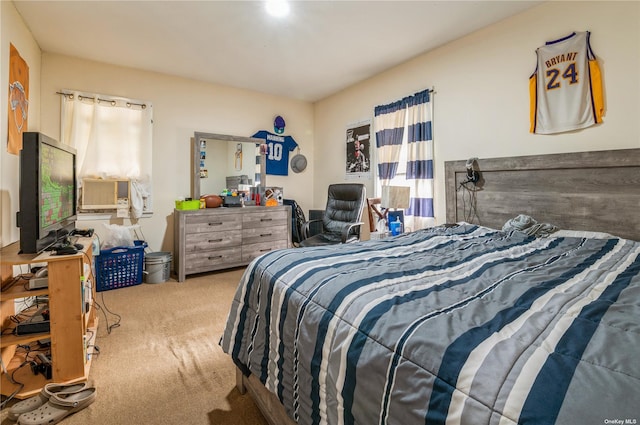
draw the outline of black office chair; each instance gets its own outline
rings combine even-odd
[[[322,220],[311,220],[306,222],[303,228],[303,238],[300,243],[300,247],[316,246],[354,242],[360,240],[360,226],[365,223],[360,221],[365,202],[365,188],[364,184],[356,183],[343,183],[329,185],[327,202]],[[309,235],[309,225],[315,221],[322,221],[322,232],[312,236]]]

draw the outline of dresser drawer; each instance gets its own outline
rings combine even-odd
[[[288,248],[288,240],[286,239],[258,243],[248,244],[243,245],[242,250],[242,261],[247,263],[251,261],[255,258],[265,253],[275,250]]]
[[[242,263],[242,250],[241,246],[230,247],[230,248],[210,250],[211,251],[202,251],[195,253],[189,253],[185,255],[185,270],[186,274],[196,273],[228,267]]]
[[[262,211],[248,214],[244,214],[242,218],[243,222],[243,229],[254,228],[267,228],[275,226],[286,226],[290,217],[288,210],[277,210],[269,211],[268,207]]]
[[[242,239],[244,245],[249,244],[281,240],[286,242],[288,237],[287,234],[288,228],[285,223],[284,225],[274,225],[276,226],[269,225],[258,228],[246,228],[242,230]]]
[[[223,231],[238,230],[242,228],[242,216],[238,214],[213,214],[209,215],[195,215],[186,217],[185,222],[185,230],[186,234],[219,231]]]
[[[222,248],[233,246],[238,246],[242,244],[242,230],[232,230],[230,231],[221,231],[197,233],[189,233],[185,235],[185,253]]]

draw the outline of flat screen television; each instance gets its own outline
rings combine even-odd
[[[38,132],[24,132],[23,137],[23,145],[20,155],[20,167],[19,210],[17,220],[20,231],[20,248],[22,253],[39,253],[67,238],[68,235],[75,227],[77,209],[76,153],[74,149]]]

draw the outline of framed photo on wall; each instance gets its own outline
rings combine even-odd
[[[345,142],[346,160],[346,178],[371,178],[371,121],[368,120],[347,126]]]

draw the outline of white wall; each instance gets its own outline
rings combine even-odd
[[[42,132],[59,139],[60,129],[60,100],[56,92],[62,89],[71,89],[127,97],[152,102],[154,114],[153,145],[153,217],[139,219],[143,235],[153,250],[173,251],[173,210],[175,198],[190,196],[190,155],[191,138],[195,131],[243,136],[250,136],[262,129],[273,131],[273,121],[276,115],[282,115],[286,121],[285,134],[293,136],[304,152],[313,145],[313,110],[311,104],[223,86],[208,84],[171,76],[109,65],[60,55],[45,53],[42,58]],[[284,187],[286,197],[297,199],[302,205],[311,205],[313,195],[306,189],[312,185],[312,166],[306,172],[298,174],[290,172],[289,176],[267,176],[267,184]],[[80,226],[94,226],[98,232],[103,226],[91,222]]]
[[[335,159],[337,155],[344,158],[344,124],[372,117],[375,106],[388,103],[426,88],[434,87],[435,199],[436,219],[439,224],[445,222],[444,161],[465,159],[475,156],[482,158],[640,147],[640,2],[548,2],[430,52],[315,104],[315,148],[314,203],[316,208],[325,205],[327,184],[344,180],[343,161]],[[604,81],[606,113],[603,124],[576,132],[545,136],[529,134],[529,112],[528,79],[535,69],[535,49],[547,41],[559,38],[572,32],[591,30],[591,45],[601,65]],[[373,181],[368,181],[368,195],[372,196]]]
[[[151,102],[154,110],[153,155],[154,216],[139,221],[144,236],[153,250],[173,251],[173,215],[174,199],[190,195],[190,144],[194,131],[249,136],[260,130],[273,131],[274,116],[281,115],[286,119],[285,134],[294,137],[303,152],[311,152],[313,143],[313,106],[309,103],[254,92],[105,64],[48,53],[43,54],[11,2],[1,1],[0,12],[1,31],[0,98],[7,99],[9,60],[9,43],[13,43],[30,67],[30,90],[29,131],[40,131],[56,139],[60,137],[60,99],[56,91],[68,89],[140,99]],[[0,209],[0,246],[5,246],[19,239],[19,230],[16,226],[16,213],[19,209],[19,156],[6,154],[7,126],[7,102],[0,102],[1,129],[0,138],[3,142],[0,157],[1,162]],[[312,163],[303,173],[297,174],[290,172],[289,176],[267,176],[268,185],[284,187],[285,197],[296,199],[302,205],[311,205],[313,168]],[[101,222],[82,222],[80,226],[93,226],[100,235],[102,229]],[[129,224],[129,221],[113,220],[114,224]]]
[[[171,251],[173,242],[173,208],[175,197],[189,195],[190,139],[194,131],[234,134],[250,136],[257,130],[271,130],[274,116],[281,114],[287,122],[286,133],[294,137],[309,160],[309,167],[301,174],[290,173],[288,177],[268,176],[268,184],[285,187],[285,197],[296,199],[305,210],[325,207],[327,184],[344,180],[346,125],[372,118],[374,106],[393,101],[425,88],[435,87],[434,120],[436,199],[436,218],[440,223],[445,221],[444,186],[444,161],[462,159],[473,156],[488,157],[640,147],[640,2],[549,2],[423,55],[313,105],[279,97],[46,53],[40,59],[40,50],[10,2],[0,2],[2,61],[0,65],[0,98],[7,98],[9,41],[16,46],[30,66],[30,129],[59,138],[60,101],[56,91],[66,88],[147,100],[154,105],[154,217],[141,220],[143,232],[153,250]],[[563,36],[575,30],[592,30],[592,46],[600,61],[604,76],[606,114],[602,125],[576,132],[549,136],[529,135],[528,78],[535,68],[535,48],[547,41]],[[18,239],[14,216],[18,207],[17,157],[6,153],[4,146],[1,153],[2,246]],[[6,144],[6,119],[0,119],[2,127],[0,138]],[[6,117],[7,102],[0,102],[0,117]],[[373,194],[373,179],[368,184],[369,195]]]
[[[0,246],[5,246],[19,239],[19,230],[16,226],[16,213],[19,208],[18,180],[19,174],[19,156],[7,153],[8,119],[9,56],[10,44],[13,44],[21,56],[29,66],[29,96],[28,131],[38,131],[40,124],[40,86],[41,64],[41,51],[22,19],[11,2],[0,1],[0,66],[0,128]]]

